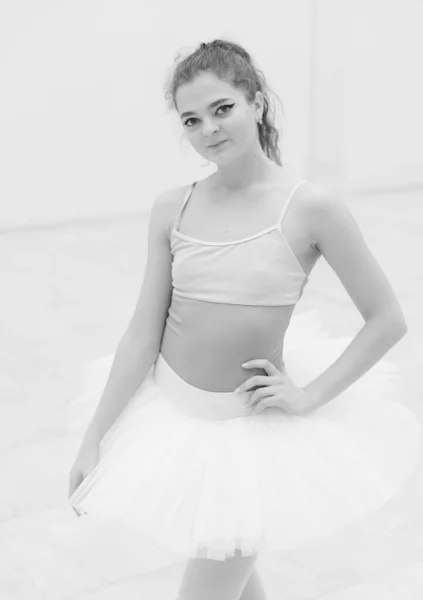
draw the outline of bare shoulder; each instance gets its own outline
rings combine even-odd
[[[189,184],[174,187],[166,189],[157,196],[155,203],[157,210],[161,213],[163,220],[163,225],[165,229],[167,237],[170,239],[171,231],[178,211],[181,206],[182,201],[190,186]]]
[[[176,208],[180,203],[184,194],[189,190],[190,184],[186,185],[176,186],[163,190],[157,197],[156,200],[158,204],[171,210],[172,207]]]
[[[407,327],[401,307],[391,284],[368,244],[359,224],[349,208],[341,191],[314,184],[308,186],[308,193],[302,197],[302,204],[304,208],[309,229],[318,249],[340,280],[358,310],[366,321],[375,316],[385,316],[390,319],[389,332],[397,337],[398,333],[402,336]]]
[[[311,245],[318,246],[318,241],[321,234],[321,229],[320,225],[324,223],[326,219],[338,213],[338,215],[344,214],[344,218],[349,212],[347,206],[343,201],[340,193],[332,188],[323,185],[316,182],[309,181],[298,190],[297,203],[296,203],[301,214],[301,221],[308,233]]]

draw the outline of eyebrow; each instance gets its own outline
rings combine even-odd
[[[209,104],[207,108],[209,109],[214,108],[214,107],[222,102],[229,101],[232,99],[228,98],[222,98],[217,100],[216,100]],[[183,118],[186,116],[193,115],[196,113],[192,112],[185,112],[181,114],[181,118]]]

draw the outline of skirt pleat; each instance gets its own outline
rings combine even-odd
[[[80,518],[104,522],[117,519],[141,535],[147,535],[183,559],[200,558],[222,561],[239,552],[245,556],[263,553],[295,551],[310,542],[326,538],[372,514],[398,495],[415,472],[421,446],[422,428],[414,413],[402,403],[403,381],[394,365],[383,359],[359,381],[326,405],[304,416],[289,415],[274,406],[254,415],[245,409],[245,396],[199,390],[180,379],[160,353],[155,364],[130,402],[101,443],[99,463],[74,492],[68,502]],[[305,385],[336,360],[351,340],[345,338],[329,339],[317,325],[315,315],[293,318],[287,334],[284,358],[287,373],[297,385]],[[69,426],[73,436],[81,435],[95,408],[93,390],[98,384],[94,378],[91,388],[69,405]]]

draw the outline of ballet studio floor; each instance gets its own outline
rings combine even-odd
[[[86,383],[87,368],[101,358],[114,353],[134,308],[141,285],[146,257],[147,215],[140,215],[109,220],[75,223],[60,227],[36,228],[0,234],[0,257],[2,277],[2,291],[0,297],[0,458],[0,600],[107,600],[124,599],[175,600],[169,595],[174,571],[155,568],[152,556],[139,557],[140,565],[146,566],[144,575],[100,583],[92,573],[85,570],[80,557],[49,546],[48,538],[42,538],[43,525],[52,519],[67,532],[72,518],[67,505],[68,473],[72,463],[66,424],[66,404],[80,393]],[[421,371],[421,353],[423,269],[421,265],[423,220],[422,190],[409,192],[365,196],[348,200],[348,204],[359,223],[367,241],[398,294],[409,326],[408,335],[386,355],[401,367],[415,393],[412,407],[423,424],[423,399]],[[362,325],[362,320],[339,281],[321,258],[296,309],[296,315],[316,307],[330,335],[353,335]],[[416,557],[408,566],[391,573],[389,579],[368,585],[358,585],[306,596],[325,600],[413,600],[423,598],[423,562]]]

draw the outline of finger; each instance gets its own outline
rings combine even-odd
[[[69,485],[68,494],[68,499],[72,496],[75,490],[78,486],[73,482],[72,481]]]
[[[71,474],[70,478],[69,489],[69,498],[73,493],[79,486],[83,479],[82,473],[78,473],[74,474]]]
[[[242,393],[248,391],[252,388],[256,386],[261,386],[269,384],[268,379],[269,379],[267,375],[255,375],[243,383],[235,389],[235,393]]]
[[[270,400],[262,400],[261,402],[257,404],[255,408],[252,410],[253,414],[258,414],[262,412],[268,408],[272,406],[272,404]]]
[[[252,411],[253,414],[257,414],[262,412],[273,407],[274,408],[278,408],[278,406],[273,396],[271,396],[271,397],[263,399],[255,405],[255,406]]]
[[[74,494],[81,484],[82,482],[81,480],[80,482],[72,484],[71,484],[69,488],[68,499]]]
[[[240,385],[235,391],[237,393],[247,392],[250,391],[254,391],[254,388],[268,387],[272,385],[277,386],[275,385],[283,386],[283,381],[279,375],[274,376],[266,375],[256,375]]]
[[[265,398],[270,398],[274,395],[274,390],[271,386],[262,387],[257,389],[250,397],[246,402],[247,406],[254,409],[258,403],[262,401],[264,397]]]
[[[78,510],[74,507],[76,506],[71,506],[71,507],[77,516],[78,518],[85,514],[87,513],[82,513],[78,512]]]
[[[276,367],[272,362],[267,359],[254,359],[242,364],[241,366],[245,368],[261,368],[266,371],[270,375],[275,375],[281,372]]]

